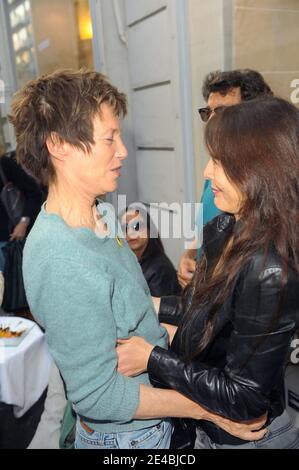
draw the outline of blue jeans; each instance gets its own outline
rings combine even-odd
[[[273,421],[267,428],[267,432],[264,438],[254,441],[239,445],[222,445],[214,443],[203,430],[197,429],[197,439],[195,443],[195,449],[273,449],[299,449],[299,429],[293,425],[288,413],[285,410],[282,415],[273,420]]]
[[[155,449],[169,449],[172,432],[172,425],[170,420],[163,421],[156,426],[134,431],[114,433],[104,433],[96,431],[88,432],[82,427],[79,419],[77,419],[76,431],[75,448],[78,449]]]
[[[0,271],[4,272],[5,262],[5,254],[3,250],[3,249],[7,244],[7,242],[0,241]]]

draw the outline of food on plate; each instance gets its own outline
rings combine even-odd
[[[3,338],[14,338],[19,337],[23,334],[25,330],[19,331],[13,331],[8,327],[4,328],[0,327],[0,339]]]

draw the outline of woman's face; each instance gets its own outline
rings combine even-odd
[[[101,108],[101,115],[96,115],[93,120],[94,130],[94,142],[89,153],[84,153],[84,151],[68,144],[64,144],[64,157],[61,165],[56,162],[58,180],[59,178],[59,171],[63,173],[65,178],[73,185],[75,185],[78,191],[96,197],[116,190],[118,181],[121,174],[121,169],[123,161],[127,156],[127,150],[122,141],[119,118],[114,115],[112,108],[104,103]]]
[[[210,159],[205,169],[204,174],[205,179],[211,180],[211,184],[214,197],[214,202],[217,208],[224,212],[228,212],[237,216],[239,214],[243,200],[244,200],[241,193],[237,187],[228,179],[224,171],[220,161],[216,160]]]
[[[130,247],[136,254],[141,256],[145,249],[147,245],[148,241],[148,234],[146,224],[142,216],[138,211],[132,210],[123,215],[121,222],[122,228],[125,235],[128,243]]]

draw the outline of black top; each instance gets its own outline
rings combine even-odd
[[[0,160],[3,171],[8,181],[13,183],[23,194],[25,198],[25,207],[23,216],[30,217],[30,227],[32,224],[40,209],[42,201],[41,193],[37,184],[33,178],[28,175],[16,161],[15,156],[15,152],[10,152],[12,153],[2,156]],[[7,213],[0,199],[0,241],[8,241],[11,230]],[[1,177],[0,180],[0,194],[3,188],[3,182]]]
[[[147,282],[152,296],[157,297],[172,295],[177,295],[180,293],[181,289],[177,279],[177,274],[173,265],[165,253],[157,252],[156,253],[146,257],[145,259],[141,258],[140,263],[144,276]]]
[[[184,360],[182,346],[183,328],[179,326],[169,351],[156,347],[151,354],[148,366],[149,375],[153,384],[175,389],[210,410],[229,418],[244,421],[257,418],[267,412],[269,421],[281,415],[285,407],[284,392],[284,373],[292,338],[299,325],[299,275],[289,266],[287,283],[281,296],[283,264],[274,247],[270,247],[266,259],[262,246],[240,271],[228,296],[218,313],[212,338],[207,347],[190,362]],[[209,263],[217,253],[223,252],[226,241],[234,229],[233,218],[222,214],[204,227],[203,249]],[[191,300],[192,292],[184,305],[176,302],[174,298],[162,298],[159,319],[164,322],[178,325]],[[209,307],[205,304],[198,307],[198,315],[193,318],[192,324],[185,333],[191,349],[195,351],[202,337]],[[220,429],[215,424],[202,420],[200,425],[215,443],[237,445],[244,442]],[[283,313],[273,323],[279,304]]]

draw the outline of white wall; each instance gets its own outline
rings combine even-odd
[[[125,0],[128,42],[129,64],[131,82],[137,170],[138,192],[139,199],[147,203],[158,203],[165,202],[170,205],[175,202],[182,203],[187,200],[187,194],[185,180],[185,150],[183,146],[182,110],[180,81],[179,56],[180,52],[179,45],[180,38],[178,33],[177,2],[173,0]],[[166,251],[176,265],[183,250],[183,239],[162,238]]]
[[[118,27],[116,14],[118,13],[121,24],[125,29],[125,21],[124,4],[122,0],[116,2],[117,12],[114,8],[113,0],[101,0],[91,3],[92,11],[93,27],[95,36],[94,53],[94,60],[97,69],[108,76],[113,84],[117,86],[120,90],[126,93],[128,97],[128,115],[125,119],[123,125],[123,138],[128,150],[129,155],[124,165],[122,172],[117,193],[120,194],[126,194],[128,203],[136,201],[138,197],[137,193],[136,158],[134,138],[133,119],[131,91],[128,62],[128,50],[126,45],[120,37],[119,33],[123,31]],[[113,198],[115,200],[116,193]]]
[[[222,69],[227,65],[225,62],[226,54],[224,38],[225,14],[229,13],[229,3],[225,0],[212,0],[208,1],[204,0],[188,0],[189,31],[190,43],[190,52],[192,83],[193,132],[196,165],[197,195],[199,199],[203,185],[203,171],[207,161],[207,153],[204,146],[203,139],[203,124],[197,111],[197,108],[205,106],[201,91],[204,78],[210,72],[218,69]]]
[[[119,193],[130,193],[129,201],[138,200],[148,203],[162,203],[185,202],[190,190],[186,186],[185,162],[186,152],[183,142],[182,105],[180,66],[180,39],[178,31],[178,22],[182,19],[177,17],[177,0],[100,0],[92,2],[97,13],[95,20],[98,31],[95,49],[99,65],[104,72],[110,77],[111,81],[128,94],[129,102],[129,115],[125,124],[125,140],[130,149],[129,161],[125,164],[126,171],[120,180]],[[163,240],[168,254],[176,265],[183,249],[183,239]]]

